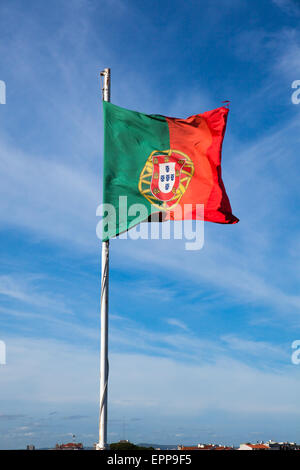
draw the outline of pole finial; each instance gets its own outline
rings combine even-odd
[[[102,92],[102,97],[103,101],[110,101],[110,85],[111,69],[109,68],[105,68],[104,70],[100,72],[100,77],[103,77],[102,84],[102,88],[101,86]]]

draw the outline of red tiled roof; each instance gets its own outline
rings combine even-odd
[[[263,444],[245,444],[248,446],[254,449],[269,449],[269,447],[267,445]]]
[[[196,446],[180,446],[180,450],[198,450],[198,447]]]
[[[75,448],[82,447],[82,443],[66,443],[64,444],[57,444],[56,446],[59,448]]]

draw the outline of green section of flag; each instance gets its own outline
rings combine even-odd
[[[108,226],[103,234],[104,241],[125,231],[145,219],[145,214],[127,216],[127,221],[123,218],[119,219],[119,196],[127,196],[127,204],[128,208],[134,204],[141,204],[147,209],[147,215],[158,211],[139,191],[138,187],[140,175],[150,154],[155,150],[162,151],[170,148],[169,128],[166,119],[160,115],[148,115],[122,108],[107,102],[103,102],[104,120],[104,166],[103,189],[103,202],[114,206],[117,216],[116,227]]]

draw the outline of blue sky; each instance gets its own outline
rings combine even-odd
[[[101,199],[102,149],[102,123],[99,72],[106,66],[112,69],[112,103],[142,112],[184,117],[215,108],[224,100],[232,101],[223,149],[223,176],[234,212],[241,220],[235,227],[206,223],[204,248],[198,252],[184,251],[184,241],[116,240],[111,241],[109,442],[125,437],[133,441],[167,444],[204,442],[233,443],[271,439],[300,441],[300,367],[291,363],[292,342],[300,338],[299,254],[300,250],[299,196],[299,105],[291,104],[292,82],[300,78],[300,4],[291,0],[167,1],[83,0],[42,2],[13,0],[0,3],[0,80],[6,81],[6,105],[0,105],[0,212],[1,216],[0,339],[7,344],[7,364],[0,366],[0,448],[22,448],[29,443],[47,447],[71,439],[72,433],[87,446],[96,441],[98,429],[100,243],[96,236],[96,208]]]

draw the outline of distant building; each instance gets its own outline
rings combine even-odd
[[[82,443],[78,443],[72,442],[73,443],[60,444],[56,444],[55,449],[56,450],[83,450],[83,445]]]
[[[297,444],[293,442],[281,442],[277,443],[273,442],[268,442],[268,444],[271,450],[279,450],[283,451],[288,450],[300,450],[300,445]]]
[[[294,450],[300,450],[300,445],[293,442],[276,442],[271,440],[266,442],[261,441],[254,444],[250,443],[244,443],[240,444],[239,448],[231,446],[226,446],[214,444],[199,444],[196,446],[190,446],[178,445],[177,450],[185,451],[200,450],[220,450],[224,451],[231,450],[249,450],[253,451],[270,450],[279,450],[283,451]]]
[[[35,450],[35,446],[33,445],[27,445],[26,450]]]
[[[269,441],[265,443],[263,442],[262,442],[254,444],[249,443],[241,444],[238,450],[278,450],[282,451],[289,450],[300,450],[300,446],[293,442],[281,442]]]
[[[186,446],[180,445],[176,448],[179,450],[185,451],[192,450],[233,450],[233,447],[214,445],[216,444],[199,444],[196,446]]]
[[[220,445],[218,446],[214,446],[212,450],[233,450],[235,449],[231,446],[224,446]]]
[[[178,445],[177,450],[183,450],[181,451],[192,450],[210,450],[214,447],[213,446],[212,444],[199,444],[196,446],[190,446]]]
[[[240,444],[240,446],[238,450],[252,450],[256,451],[265,450],[270,450],[269,446],[267,444],[261,443],[254,444],[248,443],[243,443],[245,444]]]

